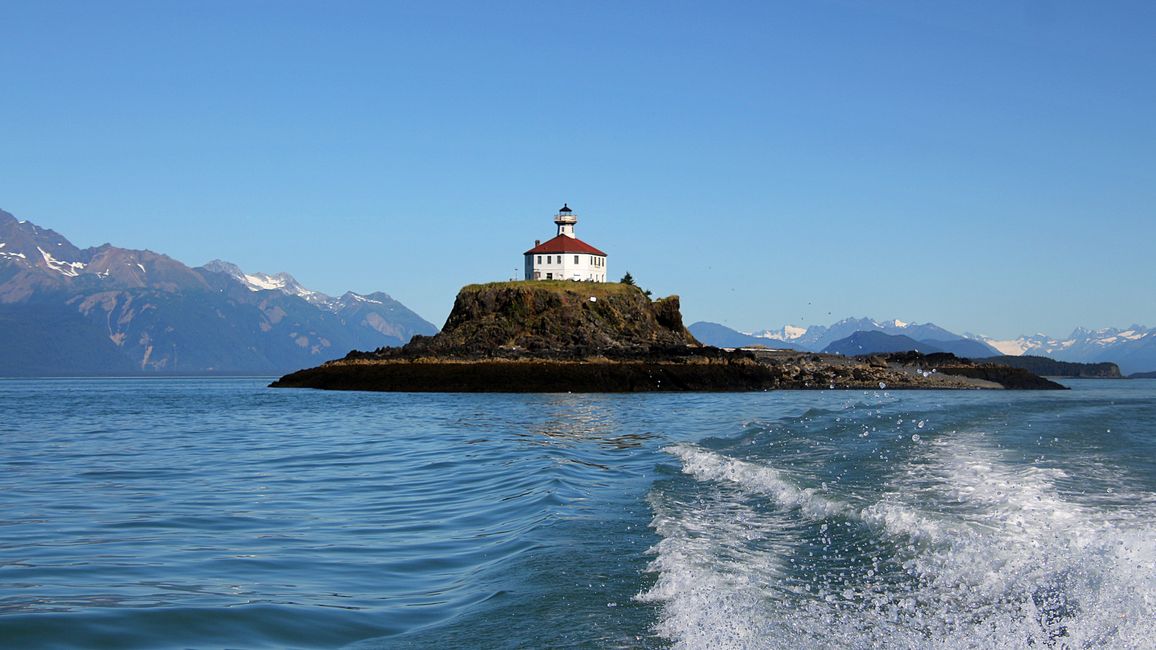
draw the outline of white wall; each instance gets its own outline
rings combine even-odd
[[[524,266],[526,280],[547,279],[547,274],[552,274],[552,279],[561,279],[605,282],[607,277],[605,262],[606,258],[582,253],[571,253],[555,254],[542,254],[526,255]],[[535,278],[535,271],[539,272],[539,276]],[[576,256],[579,262],[574,262]]]

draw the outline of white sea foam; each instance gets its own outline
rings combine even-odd
[[[801,488],[785,478],[783,473],[773,468],[746,461],[729,458],[688,444],[671,446],[667,451],[683,460],[683,471],[699,480],[727,481],[771,497],[780,505],[786,508],[798,508],[809,517],[819,518],[846,513],[847,505],[825,498],[813,488]]]
[[[664,602],[664,614],[658,633],[678,640],[681,647],[704,648],[758,648],[762,631],[747,622],[769,620],[771,616],[763,596],[768,585],[777,581],[784,567],[774,553],[750,553],[745,546],[754,539],[765,540],[774,523],[742,504],[725,502],[716,496],[695,504],[667,504],[651,500],[656,514],[653,524],[663,539],[651,550],[656,556],[647,569],[659,575],[652,588],[637,598],[643,602]]]
[[[1156,533],[1148,516],[1120,517],[1064,497],[1056,483],[1071,479],[1062,469],[1017,463],[986,443],[982,435],[959,434],[928,445],[865,508],[820,489],[802,487],[798,475],[757,462],[735,459],[687,443],[667,449],[711,496],[691,502],[652,499],[659,541],[650,570],[659,573],[656,584],[639,599],[664,603],[658,632],[682,648],[850,647],[970,648],[1079,647],[1149,648],[1156,635]],[[808,576],[785,565],[792,552],[791,528],[835,525],[841,520],[867,527],[880,544],[892,543],[892,573],[885,579],[874,570],[842,570],[839,584],[827,576],[799,587]],[[767,498],[778,507],[769,512],[746,504],[753,497]]]

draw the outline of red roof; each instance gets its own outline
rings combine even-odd
[[[525,254],[568,253],[581,253],[602,256],[607,256],[607,254],[592,246],[578,239],[564,235],[559,235],[554,238],[540,244],[525,252]]]

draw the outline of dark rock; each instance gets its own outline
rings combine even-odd
[[[1110,362],[1088,363],[1067,362],[1039,356],[1025,355],[1023,356],[1002,356],[979,359],[975,361],[995,363],[1024,369],[1036,374],[1046,376],[1084,378],[1123,378],[1119,365]]]
[[[885,356],[888,361],[905,366],[918,366],[925,369],[933,369],[942,374],[972,378],[996,383],[1008,389],[1067,389],[1064,386],[1034,374],[1027,370],[994,363],[979,363],[964,359],[960,359],[951,353],[936,353],[925,355],[916,352],[893,353]]]

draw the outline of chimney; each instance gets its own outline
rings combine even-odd
[[[535,247],[537,247],[541,243],[539,239],[538,241],[536,238],[535,243]]]

